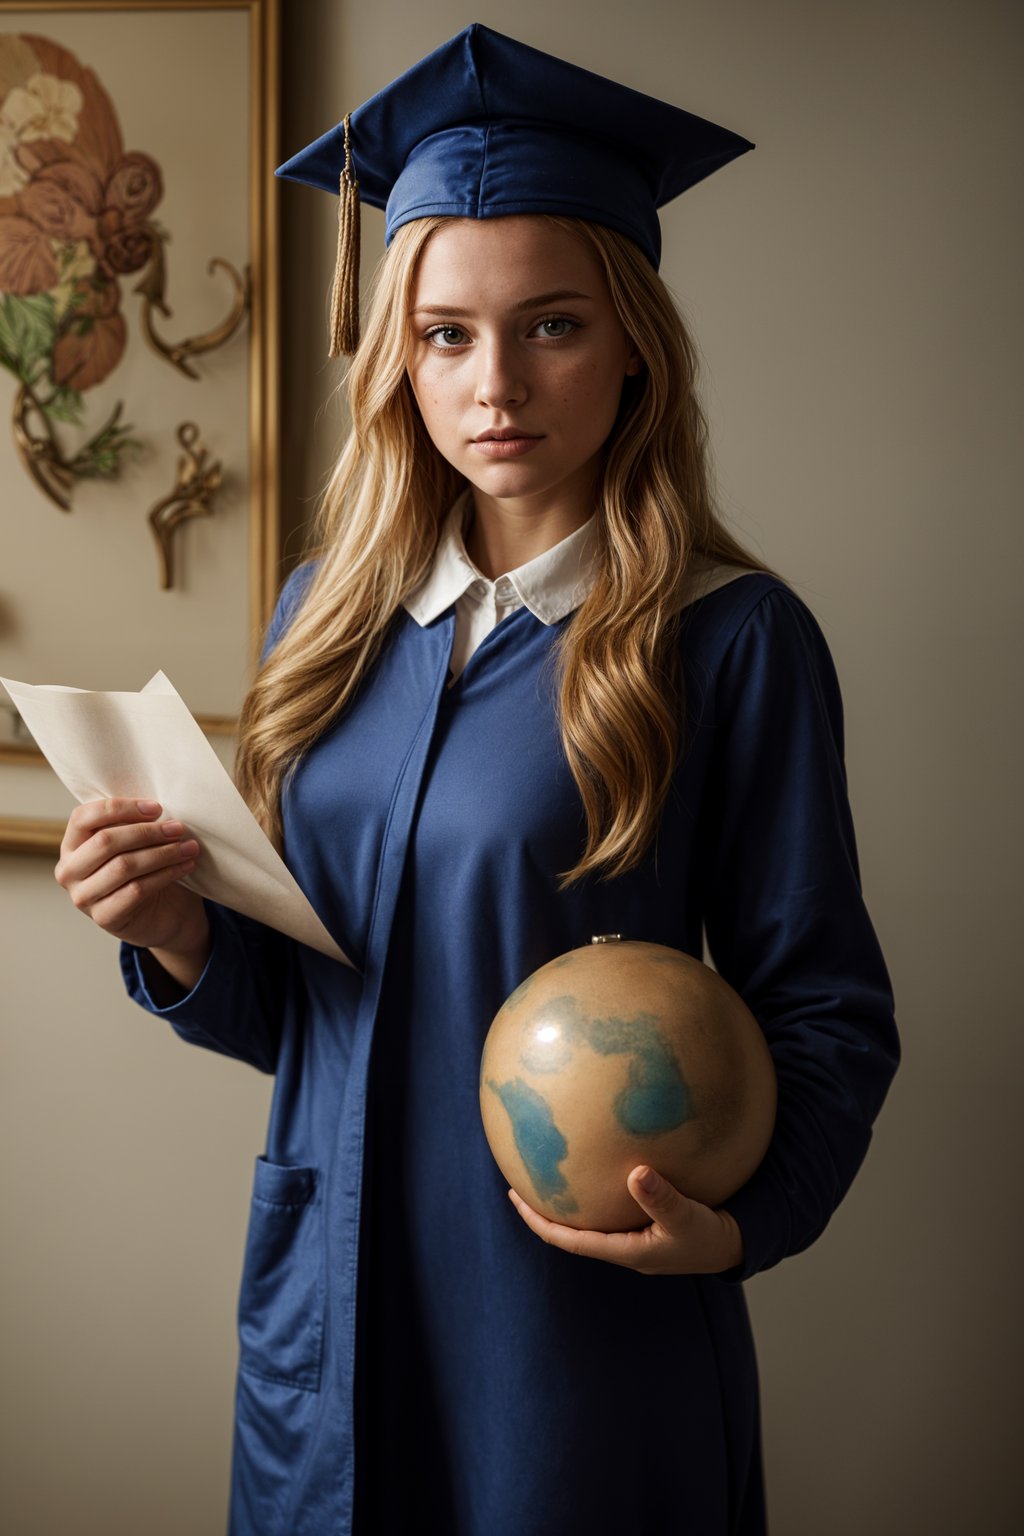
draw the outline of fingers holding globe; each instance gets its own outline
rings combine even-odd
[[[485,1133],[495,1160],[510,1185],[533,1208],[554,1221],[580,1229],[605,1232],[628,1231],[647,1224],[651,1219],[628,1191],[626,1178],[637,1165],[647,1162],[686,1195],[714,1208],[742,1186],[760,1163],[771,1139],[776,1109],[776,1077],[764,1034],[742,998],[714,970],[687,954],[665,946],[609,936],[558,957],[532,974],[512,993],[491,1023],[480,1062],[480,1104]]]

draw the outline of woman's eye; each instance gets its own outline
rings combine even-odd
[[[434,345],[441,349],[445,349],[464,344],[466,340],[466,334],[460,327],[450,326],[440,326],[427,333],[427,339]]]
[[[537,329],[543,335],[550,339],[559,339],[570,334],[577,328],[576,322],[564,317],[553,317],[538,322]]]

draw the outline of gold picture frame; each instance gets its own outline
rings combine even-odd
[[[17,399],[24,403],[24,379],[0,371],[13,407],[14,431],[0,445],[6,554],[0,573],[0,673],[28,682],[135,690],[156,670],[166,671],[229,767],[237,715],[276,595],[280,568],[278,200],[280,0],[0,0],[0,357],[4,346],[3,309],[23,247],[12,244],[27,231],[64,280],[77,247],[91,270],[91,292],[118,306],[123,349],[118,366],[76,399],[78,436],[109,446],[103,427],[122,405],[134,454],[111,472],[88,462],[59,418],[54,436],[71,437],[74,452],[59,456],[18,434]],[[57,855],[66,820],[67,796],[0,690],[0,852]],[[144,223],[151,259],[140,272],[141,251],[111,268],[90,232],[116,226],[118,209],[77,189],[93,183],[84,147],[87,133],[120,136],[127,176],[142,166],[160,183],[161,203]],[[78,324],[71,373],[90,343],[91,314]],[[31,221],[56,181],[63,205],[43,203],[44,245]],[[54,236],[49,216],[67,218]],[[39,278],[20,286],[31,297]]]

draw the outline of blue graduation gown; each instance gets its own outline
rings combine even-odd
[[[581,851],[583,812],[558,739],[549,662],[556,632],[520,608],[486,637],[453,687],[445,689],[454,610],[423,628],[402,611],[372,673],[344,718],[306,755],[283,801],[286,860],[358,973],[211,902],[212,956],[192,993],[161,1009],[147,991],[138,952],[124,945],[121,962],[130,994],[189,1040],[277,1074],[266,1151],[257,1161],[239,1310],[240,1361],[231,1496],[231,1536],[402,1536],[415,1531],[460,1536],[756,1536],[764,1530],[756,1362],[741,1281],[808,1245],[821,1233],[860,1165],[898,1057],[890,979],[862,897],[845,777],[841,694],[825,639],[809,608],[776,577],[754,572],[708,594],[685,610],[686,747],[653,850],[632,873],[558,894],[555,878]],[[702,924],[716,969],[740,992],[765,1030],[780,1081],[777,1129],[761,1169],[728,1204],[744,1233],[745,1263],[719,1277],[646,1276],[546,1246],[518,1217],[484,1139],[478,1103],[478,1062],[488,1024],[507,994],[534,968],[599,933],[616,932],[702,955]],[[270,636],[280,632],[300,593],[301,571],[285,586]]]

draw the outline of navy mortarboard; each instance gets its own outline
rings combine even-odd
[[[332,304],[331,357],[354,351],[358,341],[358,200],[386,210],[386,242],[403,223],[433,215],[484,218],[530,213],[555,213],[606,225],[632,238],[656,268],[661,246],[657,209],[754,145],[734,132],[474,23],[423,59],[276,170],[276,175],[340,194],[338,260]]]

